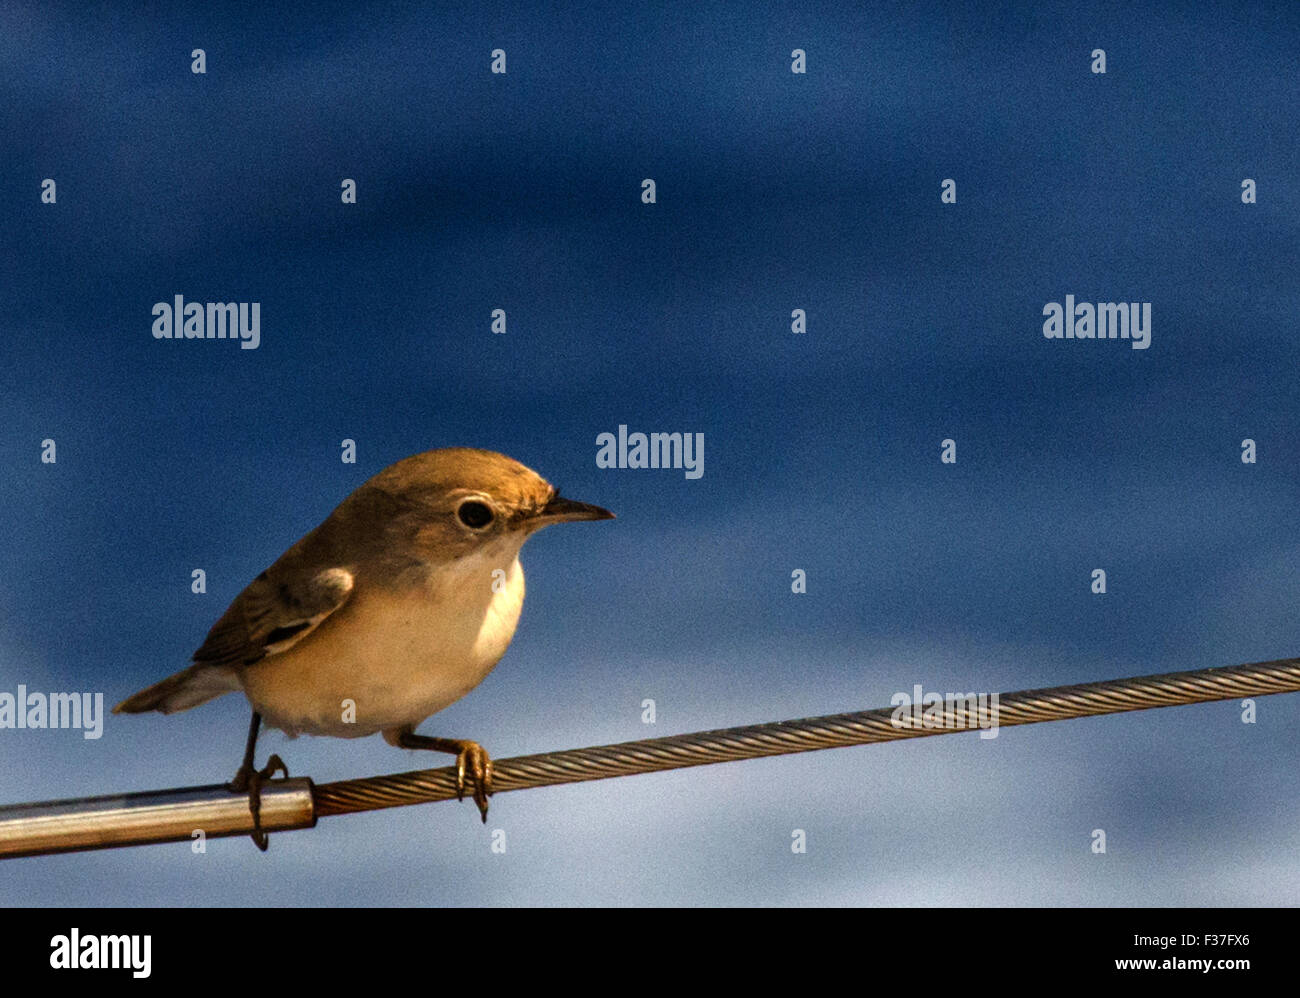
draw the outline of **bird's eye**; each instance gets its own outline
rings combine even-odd
[[[457,511],[457,516],[464,525],[473,529],[482,529],[492,522],[494,515],[492,509],[484,503],[478,501],[470,500],[461,504]]]

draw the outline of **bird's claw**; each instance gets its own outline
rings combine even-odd
[[[406,749],[437,751],[456,755],[456,792],[458,801],[463,801],[466,789],[467,777],[474,781],[473,796],[484,824],[487,820],[488,798],[492,792],[493,769],[491,759],[481,745],[474,741],[431,737],[416,734],[409,726],[385,733],[385,737],[393,744]]]
[[[272,754],[268,759],[267,765],[260,770],[253,769],[251,765],[242,766],[229,786],[234,793],[248,793],[250,810],[253,820],[253,828],[249,835],[259,850],[265,852],[269,846],[269,837],[260,825],[261,789],[263,784],[278,772],[288,779],[289,773],[286,765],[278,755]]]
[[[466,785],[467,768],[474,782],[473,799],[479,810],[483,822],[486,823],[488,810],[488,798],[491,794],[492,762],[486,751],[477,742],[464,742],[461,747],[457,757],[457,800],[463,802]]]

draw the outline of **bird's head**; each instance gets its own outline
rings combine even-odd
[[[601,507],[565,498],[550,483],[521,463],[497,452],[468,448],[447,448],[416,454],[389,467],[367,482],[357,495],[366,494],[368,504],[392,503],[394,524],[414,529],[414,546],[423,553],[438,560],[456,559],[483,549],[517,549],[535,531],[555,523],[615,518],[613,513]]]

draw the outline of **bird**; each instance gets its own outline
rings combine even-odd
[[[243,691],[252,711],[243,760],[229,788],[249,795],[254,842],[265,851],[268,839],[260,824],[261,784],[288,769],[276,754],[259,770],[254,764],[257,737],[262,723],[288,733],[355,738],[380,733],[391,746],[444,752],[456,755],[458,799],[464,799],[468,773],[482,821],[486,822],[491,784],[491,758],[477,741],[417,735],[415,727],[477,687],[504,655],[515,633],[526,590],[519,549],[535,531],[555,523],[614,519],[607,509],[566,498],[536,472],[504,454],[465,446],[421,452],[394,463],[365,482],[241,591],[212,628],[186,668],[130,696],[114,708],[114,713],[179,713],[230,692]]]

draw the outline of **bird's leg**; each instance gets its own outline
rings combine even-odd
[[[488,797],[491,793],[492,767],[491,759],[481,745],[473,741],[439,738],[416,734],[409,726],[398,731],[395,744],[401,748],[439,751],[457,755],[457,786],[458,800],[463,800],[467,768],[474,781],[473,797],[485,824],[488,811]]]
[[[245,792],[254,773],[253,764],[257,739],[260,730],[261,716],[257,711],[253,711],[251,716],[244,757],[241,765],[230,785],[232,791],[240,793]]]
[[[250,837],[261,851],[267,851],[270,839],[260,826],[260,792],[263,783],[280,771],[287,779],[288,769],[278,755],[272,753],[265,768],[258,770],[254,768],[255,749],[261,722],[261,715],[256,710],[252,714],[243,763],[228,786],[231,791],[237,793],[248,793],[250,810],[252,814],[254,827]]]

